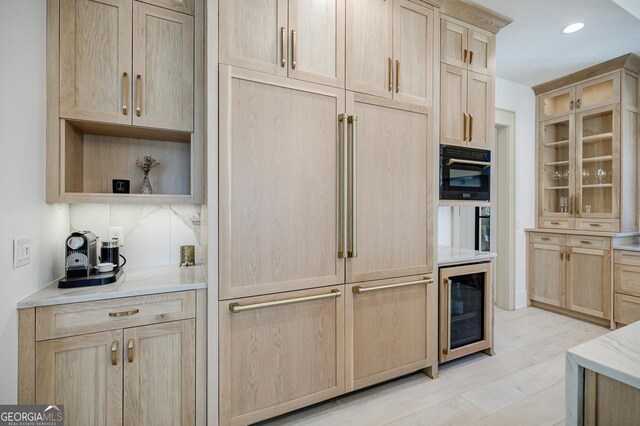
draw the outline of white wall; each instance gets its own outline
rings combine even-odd
[[[17,319],[16,302],[63,273],[63,240],[69,229],[68,205],[49,205],[45,204],[45,33],[45,2],[41,0],[22,0],[18,1],[0,1],[0,183],[0,274],[0,339],[2,350],[0,354],[0,404],[17,403]],[[12,264],[12,239],[25,236],[31,236],[32,257],[30,265],[14,270]]]
[[[499,78],[496,79],[496,108],[507,110],[515,112],[516,117],[515,134],[515,160],[516,164],[515,189],[516,196],[515,205],[515,250],[516,308],[526,306],[525,267],[526,257],[526,239],[524,229],[535,226],[535,178],[536,174],[535,165],[535,96],[532,89],[524,85]]]

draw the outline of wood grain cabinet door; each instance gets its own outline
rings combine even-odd
[[[133,123],[139,126],[186,131],[193,131],[194,67],[194,28],[193,17],[135,1],[133,9],[134,15],[134,54],[133,59],[134,83],[134,106]]]
[[[389,98],[392,98],[393,72],[392,37],[393,1],[371,0],[346,0],[346,86],[348,90]]]
[[[138,426],[175,425],[195,425],[195,320],[186,320],[126,329],[124,333],[124,425]]]
[[[596,317],[607,319],[611,319],[611,250],[604,250],[572,247],[567,257],[567,295],[566,308]]]
[[[441,19],[441,62],[458,67],[458,68],[467,69],[468,45],[468,29],[463,26],[445,19]]]
[[[432,106],[433,65],[433,10],[407,0],[396,0],[394,4],[393,51],[394,55],[394,99],[426,106]]]
[[[346,328],[346,349],[347,391],[358,389],[424,368],[436,362],[438,341],[437,330],[438,317],[437,286],[431,276],[415,276],[355,284],[346,286],[345,296],[346,308],[345,320]]]
[[[338,213],[338,146],[343,134],[337,117],[345,111],[344,90],[243,69],[220,66],[220,193],[219,197],[220,209],[220,298],[225,299],[340,284],[344,283],[344,260],[338,258],[338,232],[340,219]]]
[[[345,0],[289,0],[289,57],[288,63],[289,77],[344,88],[345,64]]]
[[[357,118],[356,136],[357,144],[355,159],[356,179],[352,193],[357,205],[354,212],[357,256],[347,260],[347,283],[428,273],[432,272],[431,249],[432,243],[430,185],[430,166],[433,162],[430,156],[429,141],[431,121],[426,108],[383,100],[367,95],[348,93],[347,111]]]
[[[539,96],[539,101],[540,119],[543,120],[560,117],[564,117],[575,112],[576,89],[574,85],[569,87],[557,90]]]
[[[122,424],[122,412],[123,334],[122,330],[112,331],[36,342],[36,404],[63,404],[65,409],[65,424],[72,426],[99,425],[113,426]]]
[[[468,63],[468,70],[488,76],[493,75],[493,63],[495,55],[495,35],[491,35],[472,29],[468,29],[468,48],[469,52]]]
[[[60,0],[60,117],[65,118],[123,124],[132,124],[131,112],[132,30],[132,0]]]
[[[492,109],[494,93],[492,78],[488,76],[469,71],[468,78],[467,110],[469,115],[468,122],[468,146],[475,148],[486,149],[491,149],[494,124],[494,113]]]
[[[560,307],[565,307],[565,247],[561,246],[546,244],[530,244],[529,253],[529,298],[532,300]]]
[[[219,303],[220,357],[219,361],[220,425],[246,425],[339,395],[345,392],[344,342],[344,286],[339,286],[227,301]]]
[[[283,76],[287,76],[287,12],[287,0],[219,0],[219,62],[224,64],[233,65]]]
[[[442,63],[441,68],[441,91],[443,95],[440,101],[441,105],[440,114],[440,124],[441,143],[447,145],[467,146],[468,125],[467,106],[467,78],[468,72],[460,68]]]

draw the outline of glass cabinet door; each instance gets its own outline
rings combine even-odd
[[[540,105],[541,119],[545,120],[547,119],[564,116],[574,112],[575,104],[574,100],[575,98],[575,86],[573,86],[568,88],[555,91],[541,96],[540,101]]]
[[[608,105],[619,102],[620,98],[620,74],[617,73],[598,78],[578,85],[576,91],[576,98],[575,107],[577,112],[579,112]]]
[[[577,115],[576,144],[577,184],[576,214],[582,217],[605,218],[617,218],[617,203],[614,201],[618,199],[620,162],[619,151],[619,132],[618,128],[619,116],[619,106],[612,106],[594,110]]]
[[[573,215],[574,173],[571,154],[574,148],[574,115],[559,119],[546,121],[541,124],[540,139],[541,183],[543,216],[568,217]]]

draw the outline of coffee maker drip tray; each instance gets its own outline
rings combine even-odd
[[[67,278],[61,278],[58,283],[58,288],[73,288],[91,286],[95,286],[111,284],[117,281],[121,276],[123,272],[123,268],[115,268],[113,271],[104,273],[95,273],[87,277]]]

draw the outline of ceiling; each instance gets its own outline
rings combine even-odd
[[[501,30],[497,36],[497,76],[503,78],[531,87],[628,53],[640,54],[640,0],[474,0],[474,2],[511,18],[513,22]],[[567,36],[561,32],[562,28],[573,22],[585,22],[585,29]]]

